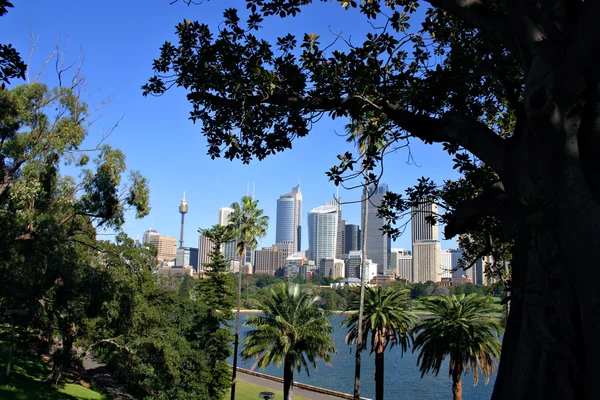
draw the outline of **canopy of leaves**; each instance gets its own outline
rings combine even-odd
[[[328,37],[309,32],[300,38],[285,32],[271,42],[263,39],[262,28],[268,18],[293,18],[314,1],[246,0],[246,11],[228,7],[223,13],[223,24],[218,27],[186,20],[175,27],[179,43],[165,42],[153,66],[155,73],[143,87],[144,95],[160,95],[173,85],[185,88],[192,106],[191,119],[202,123],[202,129],[208,141],[208,154],[212,157],[238,158],[245,162],[291,148],[294,139],[307,135],[314,124],[325,115],[331,118],[345,117],[350,121],[349,132],[357,140],[358,152],[339,154],[340,165],[333,166],[327,174],[334,183],[343,185],[353,178],[367,178],[367,184],[378,180],[383,155],[397,147],[406,146],[412,136],[429,143],[441,141],[462,177],[457,180],[437,183],[425,178],[403,195],[390,193],[380,209],[380,215],[390,221],[387,231],[394,237],[404,231],[400,221],[410,214],[411,207],[424,198],[437,201],[445,212],[433,217],[450,227],[447,231],[451,237],[458,231],[470,233],[461,239],[465,253],[464,262],[468,266],[483,253],[497,260],[508,260],[511,240],[493,218],[481,219],[471,226],[458,226],[453,212],[461,203],[472,198],[497,181],[501,163],[495,148],[501,138],[511,136],[522,107],[519,102],[523,95],[524,76],[507,26],[502,25],[503,15],[498,4],[437,1],[420,2],[408,0],[330,1],[352,13],[360,13],[373,27],[360,43],[334,32]],[[477,140],[469,139],[464,131],[477,135]],[[476,147],[477,157],[469,154]],[[356,138],[357,127],[362,133]]]
[[[244,360],[255,358],[258,366],[263,369],[272,363],[280,367],[286,358],[292,359],[292,369],[303,370],[310,376],[309,365],[316,369],[316,362],[319,358],[329,364],[331,360],[331,354],[336,351],[331,336],[333,329],[330,323],[329,314],[317,306],[318,297],[313,296],[306,290],[301,289],[297,284],[282,284],[276,286],[271,290],[271,294],[262,301],[260,307],[265,315],[250,316],[244,325],[255,328],[247,333],[242,354]]]
[[[422,375],[431,372],[438,374],[443,360],[450,356],[449,373],[450,377],[456,372],[460,373],[472,371],[475,385],[478,381],[478,370],[484,374],[486,383],[494,372],[500,355],[501,345],[498,338],[502,331],[499,319],[483,315],[494,311],[486,298],[477,294],[472,294],[467,296],[463,295],[441,296],[423,300],[427,310],[433,314],[431,318],[421,320],[414,328],[416,335],[414,342],[414,351],[420,351],[417,361]]]

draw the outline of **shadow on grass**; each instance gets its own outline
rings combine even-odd
[[[13,350],[12,367],[9,381],[7,381],[5,376],[8,350],[6,343],[0,343],[0,400],[8,399],[15,400],[37,399],[43,400],[47,399],[70,400],[91,399],[95,398],[102,399],[103,397],[78,385],[66,384],[56,389],[49,386],[44,380],[50,375],[51,369],[49,365],[43,361],[37,356],[26,349],[17,347]],[[73,392],[78,394],[70,394]]]

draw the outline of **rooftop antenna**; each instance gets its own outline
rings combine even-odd
[[[252,198],[254,201],[255,193],[255,182],[253,182],[253,187]]]
[[[248,179],[247,186],[247,191],[246,196],[249,196],[249,181]]]

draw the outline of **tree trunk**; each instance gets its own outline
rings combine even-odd
[[[63,337],[63,345],[54,360],[51,377],[49,382],[52,387],[57,387],[58,384],[64,370],[64,369],[69,367],[71,362],[72,356],[72,351],[74,338],[72,334],[68,334]]]
[[[462,400],[462,371],[456,371],[452,373],[452,386],[453,400]]]
[[[294,365],[293,361],[290,357],[286,357],[284,361],[284,374],[283,378],[284,392],[284,400],[293,400],[293,387]]]
[[[245,245],[244,248],[244,253],[240,255],[240,264],[238,272],[237,302],[237,310],[235,324],[234,344],[233,365],[232,377],[231,390],[231,395],[230,399],[235,400],[235,390],[237,370],[239,339],[240,316],[241,306],[241,286],[242,266],[243,260],[245,257]]]
[[[384,400],[384,349],[379,348],[376,350],[375,363],[375,372],[376,396],[376,400]]]
[[[600,283],[600,209],[584,176],[577,143],[578,123],[568,129],[573,123],[567,114],[561,122],[565,130],[559,131],[549,122],[525,121],[523,131],[515,135],[516,145],[510,155],[512,174],[508,186],[512,192],[508,194],[526,204],[517,210],[512,271],[511,301],[500,363],[492,400],[562,400],[597,399],[600,392],[600,382],[598,378],[600,351]]]
[[[367,190],[367,198],[365,201],[365,210],[362,223],[363,227],[362,236],[362,247],[361,277],[359,312],[356,343],[355,364],[355,370],[354,389],[353,396],[354,400],[360,400],[360,383],[361,361],[361,356],[363,340],[363,325],[364,303],[367,271],[366,267],[367,251],[367,233],[368,211],[369,200],[368,199],[368,186],[366,186]]]

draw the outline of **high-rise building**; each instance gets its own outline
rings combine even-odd
[[[345,278],[345,264],[343,260],[339,259],[331,258],[326,258],[319,269],[319,273],[325,277],[332,279]]]
[[[203,265],[211,262],[211,258],[209,255],[214,248],[214,243],[207,237],[201,233],[199,234],[198,249],[198,271],[205,271],[205,266]]]
[[[190,266],[192,267],[194,271],[198,271],[198,248],[188,247],[179,247],[176,252],[176,257],[175,266],[179,267]]]
[[[348,258],[346,262],[346,274],[345,274],[347,278],[360,278],[361,270],[362,251],[349,251]]]
[[[453,252],[456,250],[450,249],[442,249],[441,252],[440,263],[441,261],[441,278],[452,278],[452,272],[455,268],[452,263],[453,259]]]
[[[314,208],[308,215],[309,256],[310,259],[314,260],[317,266],[321,267],[321,260],[328,258],[335,258],[337,243],[338,211],[338,207],[333,205],[325,205]]]
[[[361,231],[359,225],[351,224],[346,223],[344,227],[345,231],[345,240],[344,253],[348,254],[352,251],[357,251],[362,249],[361,243]]]
[[[149,237],[148,242],[156,247],[157,251],[157,260],[159,263],[165,261],[171,261],[175,260],[176,256],[177,244],[177,240],[175,237],[159,235],[153,235]]]
[[[229,222],[229,218],[230,214],[234,211],[232,208],[228,207],[222,207],[218,209],[218,224],[222,226],[226,226]]]
[[[281,195],[277,202],[276,235],[276,242],[286,242],[290,241],[294,243],[295,251],[301,251],[302,212],[302,194],[300,190],[300,183],[292,188],[292,192],[287,194]]]
[[[368,186],[368,193],[366,187],[363,191],[361,207],[361,225],[365,214],[367,210],[367,239],[366,250],[368,259],[378,266],[377,274],[393,274],[391,266],[391,239],[388,235],[383,233],[382,229],[386,221],[377,215],[378,208],[382,202],[388,190],[387,184],[379,184],[377,188],[373,185]],[[362,227],[363,235],[366,229]]]
[[[142,244],[150,243],[150,238],[155,236],[159,236],[159,233],[152,227],[145,231],[143,235]]]
[[[284,267],[287,259],[295,253],[293,241],[288,241],[286,242],[279,242],[270,247],[265,247],[260,250],[256,250],[254,256],[254,274],[267,274],[274,275],[280,268]]]
[[[415,242],[427,240],[439,240],[439,232],[437,223],[432,225],[427,219],[438,213],[437,212],[437,204],[429,201],[423,201],[416,207],[412,207],[411,231],[413,244]]]
[[[395,274],[398,278],[405,279],[409,282],[413,282],[412,260],[413,262],[411,251],[408,251],[401,248],[391,248],[391,261],[392,267],[395,271]]]
[[[345,225],[346,227],[346,221],[339,218],[338,223],[339,223],[338,228],[338,235],[336,257],[341,258],[343,258],[347,256],[345,233],[346,235]]]
[[[439,282],[442,276],[441,259],[441,251],[440,242],[436,240],[421,240],[423,241],[413,242],[413,282],[426,282],[430,281],[435,282]]]
[[[430,218],[437,213],[437,205],[430,201],[422,201],[416,206],[412,208],[411,224],[412,242],[413,249],[412,253],[413,257],[413,282],[426,282],[428,281],[439,282],[443,276],[442,271],[441,248],[437,223],[431,224]]]

